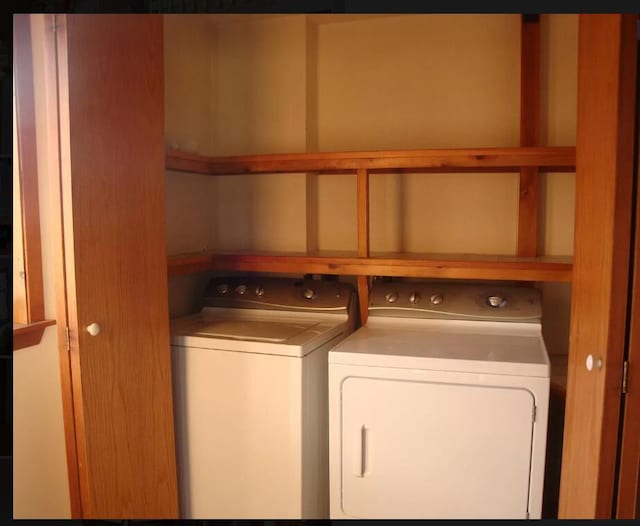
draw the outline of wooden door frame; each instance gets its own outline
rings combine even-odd
[[[631,198],[633,171],[636,65],[636,15],[581,15],[579,19],[577,143],[576,174],[576,196],[573,281],[566,411],[559,509],[559,518],[611,518],[613,511],[623,362],[627,313],[631,223]],[[601,368],[586,369],[585,361],[589,355],[602,361]]]
[[[631,304],[629,324],[629,334],[626,361],[627,365],[626,371],[627,377],[623,398],[622,427],[621,431],[620,452],[616,508],[616,518],[623,519],[629,519],[640,518],[640,385],[638,381],[640,362],[640,207],[640,188],[638,174],[640,143],[640,133],[637,128],[640,121],[640,111],[636,106],[636,144],[635,203],[635,227],[633,253],[633,275],[630,296]],[[640,85],[636,85],[636,105],[639,99]]]

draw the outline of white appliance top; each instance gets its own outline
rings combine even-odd
[[[205,292],[205,305],[200,313],[171,320],[171,344],[175,346],[298,357],[304,356],[344,332],[349,320],[353,294],[352,288],[344,283],[276,278],[216,278],[211,280]]]
[[[173,346],[178,346],[296,357],[302,357],[344,332],[348,318],[348,314],[298,313],[293,314],[280,311],[249,309],[224,309],[205,307],[200,313],[173,320],[171,324],[171,342]]]
[[[386,318],[369,318],[367,325],[349,336],[329,351],[329,363],[366,366],[511,375],[549,377],[550,364],[539,326],[525,323],[505,323],[450,320],[437,320]]]
[[[367,325],[345,339],[329,352],[329,363],[369,366],[530,376],[549,378],[550,364],[541,331],[540,292],[535,288],[498,285],[474,285],[432,282],[376,282],[372,288]]]

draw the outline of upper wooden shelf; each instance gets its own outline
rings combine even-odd
[[[401,150],[357,152],[307,153],[211,157],[170,149],[166,152],[166,169],[171,170],[212,175],[312,172],[323,173],[354,173],[359,169],[365,169],[371,172],[432,172],[436,173],[451,172],[517,172],[523,167],[537,167],[542,171],[575,172],[575,147],[513,147],[507,148]]]
[[[168,276],[215,270],[258,272],[330,274],[339,275],[383,276],[526,281],[571,281],[572,269],[572,257],[531,257],[456,254],[418,254],[396,253],[380,254],[372,253],[370,257],[358,257],[353,253],[327,253],[309,254],[301,253],[237,252],[231,253],[202,252],[190,254],[176,255],[168,257]]]

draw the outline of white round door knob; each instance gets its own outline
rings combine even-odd
[[[603,364],[602,359],[600,358],[594,358],[593,355],[589,354],[586,359],[586,363],[585,363],[587,371],[591,371],[595,368],[594,367],[597,369],[601,369]]]
[[[99,334],[101,330],[101,329],[100,325],[94,322],[94,323],[89,324],[87,327],[87,331],[90,335],[95,336]]]

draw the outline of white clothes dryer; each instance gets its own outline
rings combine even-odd
[[[368,323],[329,351],[330,473],[331,518],[419,519],[490,518],[541,518],[549,394],[549,360],[541,332],[540,294],[536,288],[440,283],[376,282],[371,291]]]
[[[200,313],[174,320],[171,326],[178,475],[181,517],[191,519],[327,518],[329,514],[328,487],[327,351],[354,329],[355,295],[350,285],[338,282],[273,278],[234,278],[212,279],[205,293],[205,305]]]

